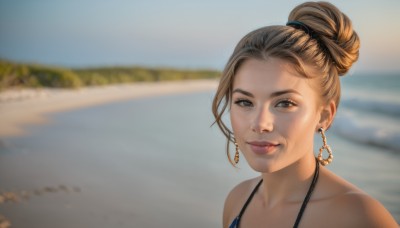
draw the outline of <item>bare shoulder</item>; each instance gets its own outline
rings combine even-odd
[[[327,209],[329,212],[331,221],[339,227],[398,227],[397,223],[388,211],[384,207],[381,203],[364,192],[336,175],[328,174],[332,179],[332,180],[337,187],[333,187],[336,192],[329,197],[329,205]]]
[[[335,221],[342,221],[346,226],[353,227],[398,227],[398,225],[389,212],[384,208],[382,204],[368,195],[362,192],[354,191],[350,191],[336,197],[331,206],[333,216],[340,220]]]
[[[223,227],[228,227],[229,225],[233,220],[239,213],[242,207],[249,196],[257,184],[261,179],[261,177],[257,177],[257,178],[250,179],[242,182],[234,187],[230,192],[227,197],[225,201],[224,207],[223,218]]]

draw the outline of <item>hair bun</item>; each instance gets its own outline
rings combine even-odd
[[[306,2],[294,8],[289,15],[288,21],[298,21],[304,24],[312,30],[314,31],[321,45],[326,49],[328,55],[337,71],[338,75],[343,75],[348,72],[354,62],[357,61],[359,54],[360,41],[358,35],[353,29],[351,21],[346,15],[333,5],[327,2]]]

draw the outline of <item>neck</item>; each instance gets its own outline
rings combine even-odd
[[[278,171],[271,173],[262,173],[263,182],[261,187],[260,185],[260,192],[266,207],[273,207],[280,203],[294,203],[298,202],[301,203],[306,195],[312,181],[314,175],[316,163],[314,156],[311,152],[310,156],[306,156],[302,158],[294,163]]]

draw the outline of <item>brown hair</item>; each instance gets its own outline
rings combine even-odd
[[[332,4],[325,2],[306,2],[294,8],[288,17],[288,21],[295,21],[304,25],[313,32],[312,36],[303,30],[289,26],[271,26],[263,27],[251,32],[242,38],[235,48],[233,53],[230,58],[223,71],[217,91],[212,104],[212,111],[217,124],[227,138],[227,153],[229,161],[233,164],[229,154],[229,141],[233,141],[232,132],[221,119],[227,107],[230,103],[232,86],[235,74],[242,63],[246,60],[252,58],[264,60],[270,57],[280,58],[287,61],[292,64],[297,72],[305,77],[318,79],[321,92],[322,101],[326,103],[333,100],[338,107],[340,99],[340,85],[339,76],[346,74],[354,62],[358,59],[360,42],[357,33],[353,30],[351,21],[348,17]],[[306,65],[311,67],[312,71],[306,69]]]

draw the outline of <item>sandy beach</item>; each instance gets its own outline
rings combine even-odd
[[[0,122],[0,225],[10,223],[12,227],[68,228],[73,227],[221,227],[221,216],[225,197],[232,188],[242,181],[260,175],[249,168],[244,159],[239,162],[239,169],[233,168],[227,160],[225,152],[225,139],[216,126],[212,127],[213,118],[210,108],[217,84],[215,80],[149,83],[88,88],[77,90],[30,90],[14,91],[0,94]],[[400,222],[399,177],[398,178],[400,157],[392,151],[351,140],[333,132],[328,132],[329,142],[334,149],[335,161],[327,168],[353,183],[384,204]],[[316,137],[315,147],[320,146],[320,138]],[[48,121],[48,124],[39,124]]]
[[[0,227],[54,227],[54,223],[59,227],[111,227],[131,227],[132,224],[144,228],[149,215],[142,215],[143,219],[131,218],[134,213],[144,213],[133,203],[129,210],[124,210],[122,204],[125,199],[115,199],[114,194],[120,194],[125,191],[124,197],[129,196],[128,192],[141,193],[135,185],[124,189],[115,189],[115,183],[106,181],[99,185],[90,182],[105,174],[98,166],[101,162],[97,161],[90,165],[86,163],[97,156],[80,158],[80,155],[92,150],[98,152],[88,140],[83,140],[82,144],[90,145],[84,152],[73,153],[77,150],[70,149],[68,145],[50,140],[47,135],[39,135],[39,145],[53,144],[56,148],[45,151],[41,149],[36,152],[27,154],[21,153],[18,143],[31,136],[28,129],[32,126],[39,126],[49,121],[48,115],[103,105],[145,98],[187,94],[206,91],[215,91],[217,84],[217,80],[196,80],[171,82],[124,84],[76,89],[27,89],[3,91],[0,96]],[[148,178],[148,175],[137,175],[132,171],[127,179]],[[127,180],[120,177],[110,177],[118,182]],[[73,138],[73,134],[63,137],[63,141]],[[60,151],[64,151],[61,160],[57,158]],[[78,162],[68,163],[68,159],[84,161]],[[47,213],[52,213],[52,218],[42,215]],[[69,169],[73,166],[79,172],[74,172]],[[32,150],[34,146],[27,146],[26,149]],[[105,138],[105,142],[114,140]],[[102,209],[106,204],[110,208]],[[149,210],[150,206],[146,206],[144,210]],[[111,169],[118,170],[118,165]],[[90,172],[94,167],[95,173]],[[112,210],[123,210],[116,212]],[[137,174],[142,170],[138,169]]]
[[[112,102],[145,97],[203,91],[216,89],[217,85],[217,80],[190,80],[188,81],[181,81],[150,83],[142,83],[128,84],[112,85],[97,87],[89,87],[77,89],[24,89],[4,91],[0,93],[0,137],[7,136],[17,136],[24,134],[23,126],[27,124],[36,124],[46,122],[45,115],[52,113],[109,103]]]

